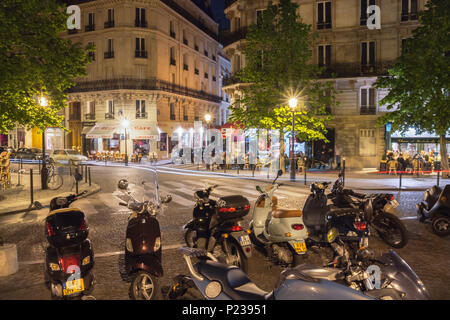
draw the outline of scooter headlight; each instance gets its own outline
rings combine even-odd
[[[60,266],[57,264],[53,263],[49,263],[49,266],[52,271],[58,271],[60,270]]]
[[[131,239],[129,238],[127,238],[126,241],[126,247],[127,251],[132,252],[133,252],[133,248]]]
[[[83,266],[89,264],[90,262],[90,256],[86,256],[82,261],[82,264]]]
[[[327,235],[327,239],[329,243],[331,243],[335,241],[336,237],[337,237],[339,232],[338,232],[337,228],[332,228],[328,231]]]
[[[161,247],[161,239],[162,238],[158,237],[155,239],[154,250],[154,251],[158,251]]]

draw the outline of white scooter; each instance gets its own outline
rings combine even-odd
[[[265,248],[267,256],[282,265],[300,265],[307,250],[305,240],[308,236],[308,234],[302,218],[302,211],[297,209],[282,208],[277,205],[278,201],[274,194],[281,184],[274,183],[283,172],[279,170],[277,176],[270,186],[266,186],[265,191],[259,186],[255,187],[261,194],[256,201],[252,211],[252,220],[250,223],[250,228],[251,232],[250,237],[253,243],[257,246]]]

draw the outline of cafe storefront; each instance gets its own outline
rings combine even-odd
[[[417,154],[423,152],[428,153],[432,152],[436,156],[440,156],[440,138],[435,134],[430,133],[426,132],[419,135],[413,128],[403,134],[397,131],[392,133],[390,136],[390,143],[387,145],[391,145],[392,151],[397,151],[400,153],[407,153],[412,157]],[[450,153],[450,132],[446,136],[447,153]]]

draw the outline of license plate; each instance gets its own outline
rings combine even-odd
[[[71,294],[84,291],[84,281],[81,277],[81,279],[74,280],[63,283],[63,294],[66,295],[71,295]]]
[[[251,241],[249,236],[247,235],[242,235],[244,236],[239,236],[239,240],[241,245],[243,246],[247,246],[251,245]]]
[[[307,250],[305,242],[304,241],[302,242],[296,242],[292,245],[294,245],[294,248],[297,253],[306,252]]]
[[[398,201],[394,199],[395,200],[391,200],[390,203],[390,204],[393,208],[397,208],[399,206],[399,202]]]

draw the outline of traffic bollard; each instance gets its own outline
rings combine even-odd
[[[34,202],[34,196],[33,179],[33,169],[30,169],[30,190],[31,204],[35,203]]]
[[[399,178],[399,189],[403,188],[402,187],[402,174],[400,171]]]
[[[88,170],[89,182],[89,186],[91,186],[91,180],[92,182],[91,177],[91,169],[89,166]]]
[[[345,186],[345,175],[346,165],[345,167],[346,161],[344,157],[343,162],[343,178],[342,176],[343,180],[343,186]]]
[[[88,173],[87,175],[88,171],[88,167],[86,164],[85,167],[84,174],[85,172],[84,176],[85,174],[85,183],[89,182],[88,181]]]
[[[304,181],[305,187],[307,184],[307,178],[306,167],[304,167]]]
[[[437,186],[439,186],[440,175],[440,171],[438,171],[437,174]]]

